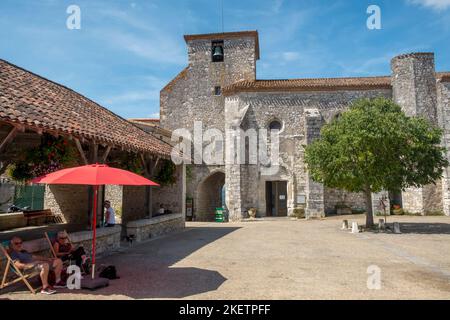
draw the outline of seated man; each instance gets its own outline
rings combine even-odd
[[[21,270],[26,270],[35,269],[39,271],[43,287],[41,291],[42,294],[52,294],[57,292],[51,288],[48,282],[48,276],[50,268],[54,270],[55,274],[56,281],[55,288],[64,288],[66,285],[61,281],[62,262],[60,259],[56,259],[37,256],[31,254],[22,248],[23,241],[18,237],[13,237],[10,243],[10,247],[11,251],[10,256],[14,262],[15,266]]]
[[[65,231],[61,231],[57,233],[56,241],[53,245],[53,247],[57,257],[63,261],[70,260],[75,260],[76,265],[85,273],[88,274],[89,272],[89,260],[82,245],[76,248],[70,243],[68,235]]]
[[[106,210],[105,215],[105,227],[114,227],[115,225],[115,212],[111,205],[110,201],[106,200],[104,203],[104,206]]]

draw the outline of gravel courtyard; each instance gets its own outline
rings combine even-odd
[[[353,216],[327,218],[323,220],[301,221],[286,219],[270,219],[232,224],[200,223],[188,223],[185,231],[132,247],[105,258],[100,262],[116,265],[121,279],[110,282],[110,286],[93,292],[82,290],[78,291],[62,290],[54,296],[31,295],[22,288],[15,292],[1,292],[0,299],[176,299],[180,298],[193,299],[450,299],[450,217],[388,217],[388,223],[398,221],[402,223],[402,235],[369,233],[354,234],[340,230],[342,219],[363,222],[364,216]],[[367,267],[375,265],[381,269],[381,290],[371,290],[367,289]]]

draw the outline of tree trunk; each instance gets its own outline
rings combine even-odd
[[[366,228],[369,228],[373,227],[374,223],[373,217],[372,200],[372,193],[370,189],[370,187],[366,187],[364,192],[366,200],[367,213],[366,214]]]

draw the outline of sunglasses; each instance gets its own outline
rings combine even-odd
[[[23,242],[15,242],[12,244],[17,245],[22,245]]]
[[[60,237],[59,240],[66,240],[68,238],[66,237]]]

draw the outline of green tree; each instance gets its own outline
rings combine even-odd
[[[404,190],[408,187],[419,187],[433,183],[442,176],[443,168],[449,165],[444,156],[445,148],[440,146],[442,131],[423,118],[406,116],[399,106],[390,100],[384,98],[362,99],[354,102],[348,111],[322,128],[321,137],[306,147],[305,160],[313,181],[323,183],[326,187],[342,189],[351,192],[364,192],[367,206],[366,224],[367,228],[373,226],[373,218],[371,194],[384,190],[395,191]]]

